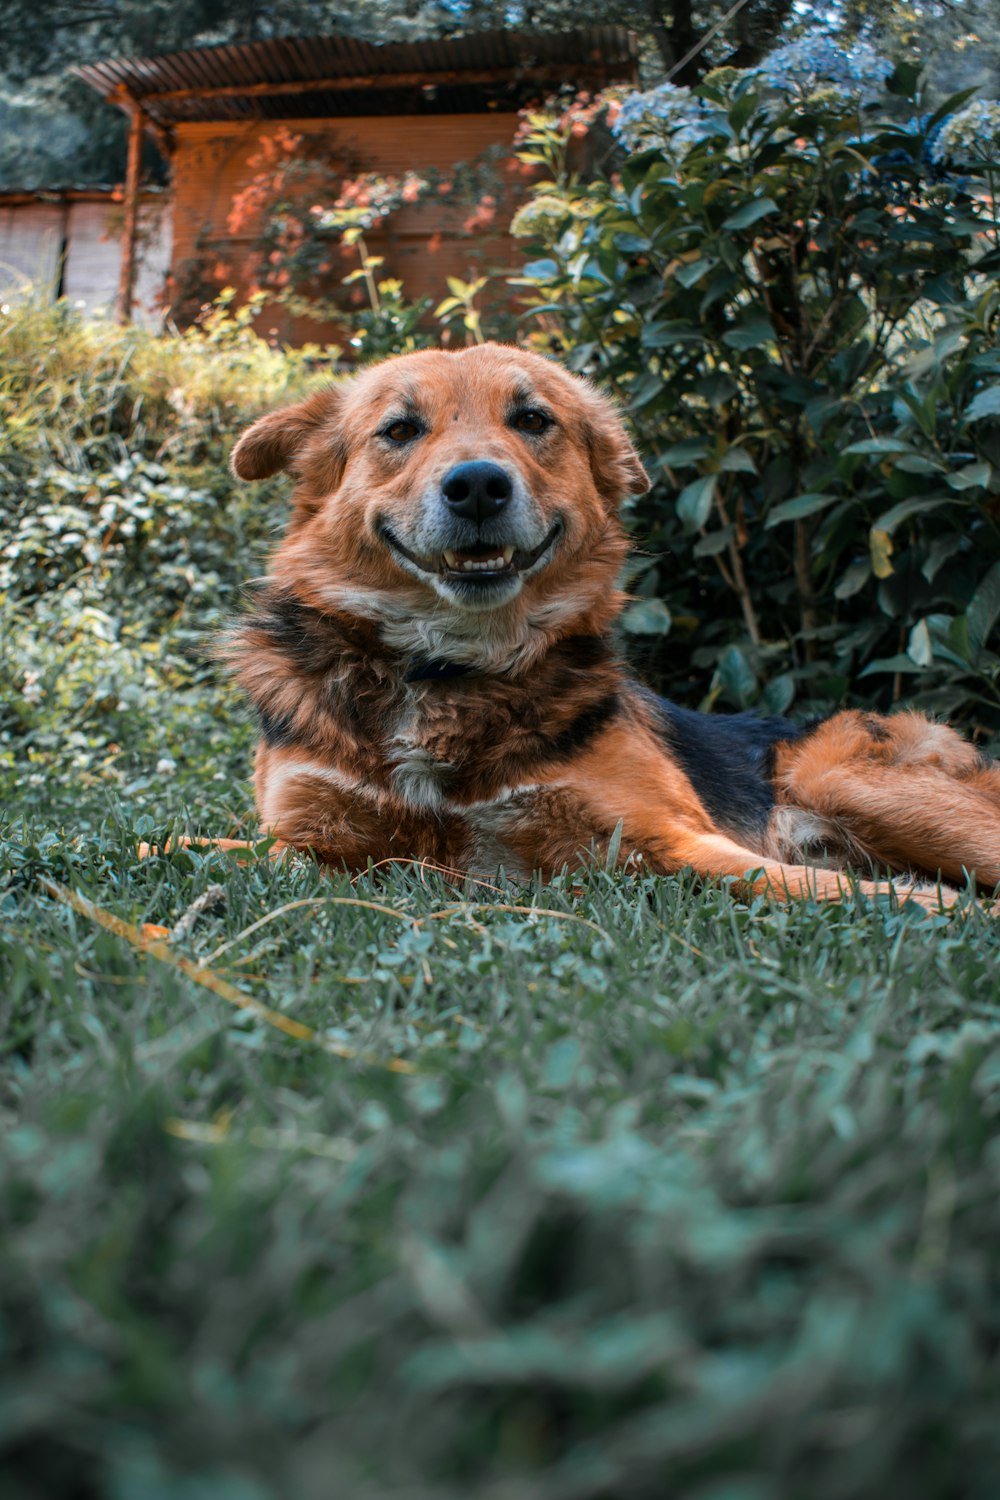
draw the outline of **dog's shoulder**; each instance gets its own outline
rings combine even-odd
[[[759,716],[751,712],[729,713],[705,713],[687,709],[644,688],[636,689],[660,741],[684,771],[703,805],[722,830],[745,839],[763,835],[774,805],[773,777],[776,748],[781,744],[801,739],[810,729],[782,716]]]

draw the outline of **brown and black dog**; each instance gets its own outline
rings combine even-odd
[[[327,864],[364,867],[368,860],[421,859],[473,874],[553,872],[611,846],[653,871],[736,877],[753,890],[838,899],[851,888],[838,869],[915,873],[992,890],[1000,879],[1000,772],[951,729],[909,712],[886,718],[847,710],[807,729],[783,719],[694,713],[657,698],[629,678],[609,631],[624,601],[617,582],[628,547],[617,512],[624,495],[648,489],[648,480],[612,405],[591,386],[545,359],[513,347],[486,345],[451,353],[432,351],[397,357],[253,424],[232,454],[236,475],[254,481],[287,469],[295,479],[292,520],[249,614],[236,624],[222,651],[258,714],[262,735],[254,768],[259,819],[283,847],[308,850]],[[934,907],[939,897],[905,883],[900,891]]]

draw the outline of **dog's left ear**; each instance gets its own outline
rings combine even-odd
[[[616,506],[626,495],[646,493],[651,487],[651,482],[638,455],[627,434],[618,411],[607,398],[592,389],[585,410],[585,434],[594,480],[599,493]]]
[[[269,413],[255,421],[240,438],[231,454],[231,466],[237,477],[246,480],[257,480],[269,477],[283,469],[297,471],[299,458],[304,449],[328,430],[331,452],[338,446],[335,418],[342,398],[336,388],[328,387],[292,406]]]

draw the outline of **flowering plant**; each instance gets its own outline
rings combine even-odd
[[[829,37],[807,36],[777,49],[749,74],[762,89],[773,92],[779,100],[779,107],[786,107],[790,101],[859,102],[864,105],[872,105],[885,100],[886,84],[894,66],[863,42],[846,49]]]
[[[368,360],[436,341],[423,319],[431,306],[430,299],[409,300],[399,279],[382,275],[385,258],[369,238],[387,230],[394,215],[408,206],[445,201],[467,211],[451,232],[475,235],[490,228],[497,216],[502,192],[494,149],[451,169],[395,174],[364,169],[359,159],[325,135],[310,138],[282,127],[264,138],[249,164],[256,169],[253,179],[233,200],[227,224],[232,235],[252,237],[250,277],[259,288],[294,313],[336,322],[350,314],[350,347]],[[469,304],[460,319],[472,339],[479,336],[479,313]],[[226,280],[233,274],[229,265],[219,264],[218,276]],[[454,309],[448,306],[445,321],[451,321]]]
[[[944,119],[929,145],[929,153],[932,160],[941,165],[979,162],[988,167],[994,163],[1000,153],[1000,100],[974,99]]]

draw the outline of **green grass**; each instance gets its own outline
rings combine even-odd
[[[116,819],[83,839],[12,828],[4,849],[0,1284],[0,1433],[4,1497],[323,1497],[338,1495],[549,1497],[991,1496],[997,1469],[1000,1039],[996,926],[977,908],[949,920],[887,910],[748,907],[683,880],[624,881],[604,872],[503,896],[464,894],[409,871],[326,879],[310,866],[186,854],[139,864],[129,821]],[[170,948],[317,1033],[297,1041],[49,894],[44,878],[131,922],[171,926],[212,882],[226,898]]]

